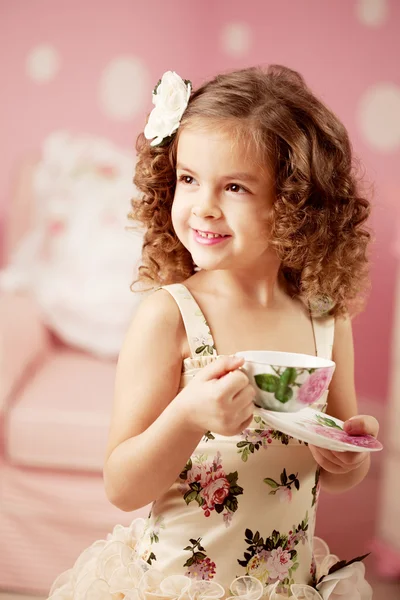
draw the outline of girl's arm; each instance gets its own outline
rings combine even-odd
[[[192,430],[184,420],[184,413],[178,402],[171,403],[178,393],[182,367],[182,338],[185,334],[178,306],[168,292],[160,289],[145,299],[139,307],[128,331],[120,353],[117,368],[113,409],[104,469],[105,490],[110,501],[123,511],[131,511],[148,504],[172,485],[202,437],[198,430]]]
[[[356,416],[358,412],[354,378],[354,353],[352,329],[350,317],[336,319],[333,352],[333,359],[337,365],[329,390],[327,413],[344,421]],[[331,492],[339,492],[347,490],[361,482],[368,473],[370,465],[370,453],[342,452],[333,452],[310,445],[310,449],[321,468],[321,487]],[[379,428],[377,422],[373,417],[365,416],[360,416],[346,425],[346,432],[351,433],[369,433],[376,436]]]
[[[104,471],[106,493],[111,502],[122,510],[130,511],[146,505],[156,499],[174,483],[205,432],[209,429],[226,436],[236,435],[251,424],[254,410],[254,389],[247,376],[239,370],[245,359],[233,356],[220,357],[201,369],[183,390],[177,394],[181,377],[184,341],[186,336],[179,310],[173,298],[164,290],[160,290],[143,302],[136,314],[125,340],[118,361],[113,411]]]

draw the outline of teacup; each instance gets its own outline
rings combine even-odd
[[[295,412],[318,402],[327,391],[335,369],[335,363],[330,360],[314,356],[302,354],[270,351],[243,351],[235,354],[244,358],[245,362],[242,368],[254,385],[256,392],[255,404],[263,409],[284,412]]]

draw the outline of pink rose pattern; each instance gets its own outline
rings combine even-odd
[[[291,559],[291,554],[287,550],[283,550],[281,546],[276,549],[272,550],[270,555],[266,562],[266,566],[268,570],[270,579],[275,581],[284,579],[287,575],[291,567],[293,567],[293,562]]]
[[[379,448],[381,447],[380,443],[372,435],[352,436],[346,433],[341,426],[337,424],[334,420],[326,416],[316,414],[315,417],[316,422],[310,419],[302,421],[300,424],[306,428],[331,439],[350,444],[357,447],[374,448]]]
[[[190,459],[181,473],[179,478],[182,482],[181,489],[185,502],[189,504],[194,501],[202,508],[205,517],[210,517],[211,513],[215,510],[217,514],[223,513],[223,519],[226,526],[230,526],[232,515],[238,509],[238,503],[237,496],[243,494],[243,488],[237,484],[238,478],[238,471],[226,474],[221,463],[221,455],[218,451],[212,461],[203,461],[199,460],[194,465],[192,459]]]
[[[255,577],[261,581],[265,586],[279,582],[277,593],[289,594],[290,585],[294,583],[294,579],[293,575],[299,566],[297,547],[300,543],[305,544],[308,540],[308,513],[305,518],[297,527],[294,526],[286,535],[274,530],[270,536],[264,540],[258,531],[254,533],[248,528],[245,532],[245,541],[247,545],[246,551],[244,554],[244,560],[238,560],[238,564],[246,568],[246,574]],[[312,564],[309,569],[312,570]]]
[[[230,492],[230,484],[222,470],[221,471],[211,474],[204,488],[202,489],[201,494],[204,500],[204,506],[209,510],[213,510],[216,505],[223,505],[225,500]]]
[[[321,402],[324,394],[328,388],[334,372],[334,367],[318,368],[320,369],[311,368],[279,367],[271,365],[270,366],[273,373],[261,373],[254,376],[254,380],[258,388],[265,394],[273,395],[275,399],[284,404],[288,403],[294,399],[300,403],[307,405],[315,404],[319,401]],[[259,406],[263,407],[262,402]]]
[[[298,391],[298,399],[302,404],[307,405],[313,404],[319,400],[321,396],[328,387],[333,375],[333,370],[330,366],[326,368],[322,368],[311,374],[305,382],[301,386]]]
[[[305,497],[309,496],[310,523],[314,523],[315,507],[319,492],[319,470],[315,470],[315,486],[309,492],[295,470],[286,462],[284,447],[302,442],[277,430],[270,429],[259,415],[255,415],[253,422],[233,444],[236,452],[238,468],[229,474],[224,466],[221,453],[216,449],[218,436],[208,430],[202,439],[213,449],[208,456],[194,453],[179,476],[178,487],[185,503],[196,510],[207,533],[209,524],[213,533],[206,545],[207,551],[202,544],[202,536],[190,538],[187,547],[185,538],[180,546],[183,550],[180,559],[183,574],[192,579],[218,582],[218,572],[217,563],[214,559],[211,541],[214,537],[214,522],[205,520],[214,518],[215,522],[220,518],[227,527],[236,516],[235,527],[240,520],[235,514],[239,507],[238,498],[245,492],[238,482],[249,481],[249,486],[255,478],[263,479],[266,494],[273,496],[276,502],[296,503],[300,487]],[[309,534],[309,518],[307,512],[304,520],[289,530],[284,526],[284,533],[268,528],[268,537],[262,537],[259,531],[244,530],[244,538],[231,530],[241,549],[236,555],[238,564],[234,570],[238,576],[246,574],[253,576],[266,585],[278,583],[277,593],[285,597],[289,596],[290,585],[295,582],[296,572],[302,559],[301,546],[305,545],[307,556],[313,539]],[[285,400],[290,396],[289,387],[292,393],[299,391],[305,405],[311,404],[330,380],[331,374],[329,369],[317,372],[291,369],[277,372],[266,380],[267,391],[276,393]],[[163,531],[168,529],[168,510],[164,518],[150,513],[144,536],[138,548],[139,556],[157,569],[157,555],[162,544],[166,540]],[[257,452],[267,451],[275,442],[282,445],[279,463],[280,478],[264,477],[265,472],[246,472],[246,462]],[[208,326],[206,335],[196,338],[196,354],[200,356],[217,356]],[[346,434],[339,428],[324,422],[311,422],[306,425],[325,432],[329,428],[332,438],[343,439]],[[314,587],[316,583],[316,562],[310,556],[309,563],[310,582]],[[295,380],[301,375],[307,378],[303,385]],[[291,507],[281,508],[287,514],[291,514]],[[364,445],[362,438],[357,438],[360,445]],[[259,507],[255,502],[256,516]],[[223,561],[225,556],[217,554]],[[231,446],[229,452],[231,459]]]
[[[214,578],[216,571],[216,564],[207,557],[205,549],[201,544],[202,539],[198,538],[197,540],[193,539],[189,540],[191,545],[190,545],[183,549],[192,553],[192,556],[187,560],[183,566],[188,568],[185,575],[191,578],[201,580],[210,580]]]

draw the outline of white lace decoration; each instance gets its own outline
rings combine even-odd
[[[215,600],[228,596],[226,600],[279,600],[287,598],[287,594],[279,592],[279,581],[265,587],[257,578],[247,575],[237,578],[230,584],[230,596],[220,583],[209,580],[196,580],[183,575],[167,575],[155,567],[150,565],[140,557],[140,543],[147,522],[143,519],[135,519],[130,527],[116,526],[106,540],[97,541],[80,555],[72,568],[59,576],[52,586],[48,600],[113,600],[117,597],[127,600]],[[365,568],[363,563],[356,562],[329,575],[327,573],[331,565],[337,562],[337,557],[330,554],[328,546],[318,538],[314,538],[315,557],[317,561],[317,581],[321,576],[326,575],[325,579],[318,585],[318,590],[303,584],[292,584],[291,591],[294,600],[338,600],[344,597],[350,598],[357,597],[361,600],[372,600],[372,589],[364,577]],[[348,595],[342,596],[344,588]]]

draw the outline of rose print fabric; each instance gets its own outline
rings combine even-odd
[[[241,435],[227,437],[207,432],[169,490],[154,502],[148,519],[143,523],[134,522],[134,560],[125,567],[145,593],[151,590],[155,598],[197,598],[238,596],[244,600],[258,600],[274,585],[275,598],[289,597],[291,584],[314,584],[316,566],[313,554],[313,541],[319,485],[317,466],[307,445],[267,426],[256,407],[253,422]],[[181,388],[185,386],[199,370],[218,356],[210,329],[197,303],[184,285],[176,284],[164,287],[175,299],[180,308],[192,355],[183,362]],[[330,359],[334,332],[334,318],[312,320],[318,356]],[[79,568],[84,572],[97,561],[88,553],[88,566],[80,559]],[[310,396],[316,396],[320,382],[310,379]],[[52,595],[52,599],[73,597]],[[323,408],[326,397],[317,406]],[[101,550],[100,541],[95,548]]]
[[[256,409],[253,424],[238,436],[226,437],[209,432],[205,436],[169,491],[154,503],[150,520],[163,516],[166,525],[155,545],[148,536],[143,541],[147,553],[149,545],[157,558],[157,566],[165,573],[186,574],[189,546],[197,557],[191,566],[190,573],[196,572],[201,579],[212,579],[228,590],[235,578],[245,575],[256,577],[265,586],[280,581],[281,593],[286,594],[291,583],[312,583],[313,559],[313,537],[318,483],[316,464],[306,444],[300,442],[268,427]],[[181,386],[185,386],[201,367],[218,357],[212,334],[203,314],[187,288],[179,284],[164,287],[174,297],[180,309],[187,333],[192,356],[184,361]],[[330,359],[333,339],[334,320],[330,318],[324,320],[324,325],[313,323],[318,355]],[[316,397],[320,383],[310,378],[310,396]],[[329,350],[329,354],[321,355],[320,348]],[[205,562],[202,570],[199,566],[208,559],[212,568]],[[204,550],[193,547],[198,542]]]

